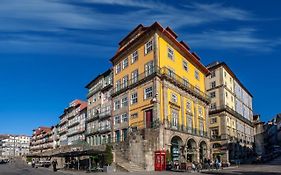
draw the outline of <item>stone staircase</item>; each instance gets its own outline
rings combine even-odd
[[[129,172],[142,172],[146,170],[144,169],[140,166],[134,163],[124,159],[125,158],[119,157],[121,156],[116,156],[115,159],[116,166],[117,166],[123,170]]]

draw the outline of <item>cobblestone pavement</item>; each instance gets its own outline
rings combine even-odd
[[[278,158],[270,162],[265,164],[251,165],[242,165],[239,167],[234,167],[221,170],[215,170],[207,172],[205,171],[200,173],[196,173],[192,172],[193,173],[183,172],[184,173],[178,172],[149,172],[127,173],[122,172],[110,173],[89,173],[81,172],[65,171],[53,172],[49,169],[43,168],[32,168],[24,163],[19,161],[15,163],[4,164],[0,164],[0,175],[87,175],[91,174],[96,175],[126,175],[130,174],[135,175],[177,175],[190,174],[195,175],[199,174],[204,175],[204,174],[209,175],[207,174],[213,175],[211,174],[232,175],[281,175],[281,157]]]

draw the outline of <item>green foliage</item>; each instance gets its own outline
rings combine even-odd
[[[110,145],[106,145],[106,149],[104,155],[104,160],[106,165],[111,165],[113,161],[112,146]]]
[[[28,162],[32,162],[32,158],[31,157],[27,157],[26,160]]]

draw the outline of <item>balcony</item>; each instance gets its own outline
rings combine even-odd
[[[171,83],[183,89],[201,100],[205,101],[206,103],[210,103],[210,98],[206,93],[201,91],[197,88],[182,78],[178,75],[172,72],[167,68],[165,67],[161,68],[157,67],[154,67],[148,71],[144,72],[140,74],[135,78],[131,79],[126,83],[120,84],[120,87],[114,87],[112,97],[116,96],[129,89],[133,88],[142,83],[149,80],[155,76],[159,76],[160,78],[165,79]]]
[[[229,113],[237,118],[242,121],[253,127],[253,123],[249,120],[245,118],[240,114],[228,106],[226,105],[222,105],[224,106],[219,106],[214,109],[210,109],[209,115],[214,114],[225,111]]]
[[[180,125],[176,124],[176,125],[172,122],[170,122],[172,121],[168,122],[168,127],[167,125],[166,129],[170,129],[171,130],[185,133],[190,134],[196,136],[208,138],[208,133],[205,131],[201,131],[196,128],[192,128],[184,126],[185,125]]]
[[[113,88],[113,86],[112,82],[105,82],[102,87],[101,90],[102,91],[104,92],[105,91],[111,88],[112,86]]]
[[[93,95],[99,91],[103,88],[103,87],[101,83],[99,84],[94,88],[90,90],[89,91],[87,97],[88,98],[89,98]]]
[[[87,129],[86,134],[87,135],[92,135],[99,132],[99,129],[96,127],[94,128]]]
[[[111,130],[111,126],[109,125],[107,125],[104,127],[99,128],[100,133],[110,132]]]
[[[99,113],[94,113],[96,114],[92,114],[88,115],[86,120],[88,121],[86,122],[90,122],[95,120],[99,118]]]
[[[74,120],[76,121],[69,121],[68,129],[69,128],[73,127],[79,124],[81,122],[78,120]]]
[[[108,110],[103,111],[99,114],[99,118],[102,119],[108,117],[112,116],[111,115],[111,110],[110,109]]]
[[[81,129],[69,131],[67,135],[68,137],[73,136],[77,134],[81,134],[81,133],[85,132],[85,128],[79,128]]]

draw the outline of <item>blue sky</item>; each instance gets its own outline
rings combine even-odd
[[[204,65],[216,60],[225,61],[254,96],[254,112],[262,115],[262,119],[267,121],[280,111],[281,103],[280,82],[281,28],[281,13],[279,9],[281,2],[273,0],[259,1],[226,0],[222,1],[172,1],[150,0],[146,1],[138,0],[32,0],[0,0],[0,96],[2,102],[0,106],[0,133],[31,134],[32,129],[41,126],[49,126],[58,123],[58,117],[71,100],[76,98],[85,99],[87,91],[84,86],[98,74],[110,67],[109,59],[113,56],[117,49],[119,41],[138,24],[150,25],[157,20],[165,27],[169,26],[178,34],[180,40],[185,40],[191,47],[193,51],[198,52]]]

